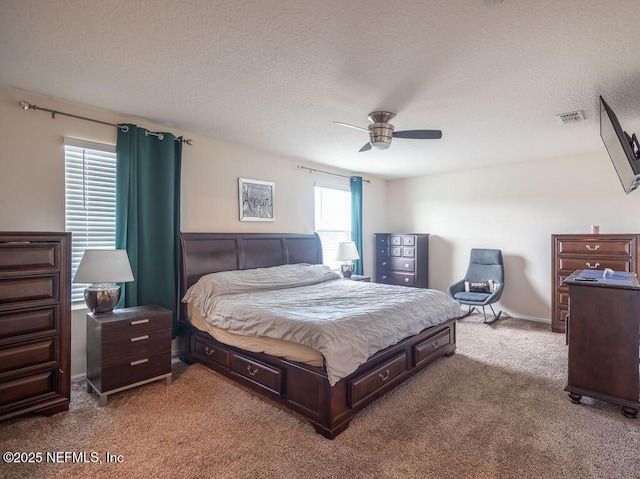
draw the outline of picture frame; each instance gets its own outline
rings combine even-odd
[[[275,221],[275,183],[257,180],[242,178],[238,178],[239,206],[239,215],[240,221],[266,221],[271,222]]]

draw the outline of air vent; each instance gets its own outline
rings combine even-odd
[[[579,111],[570,112],[556,115],[557,121],[562,124],[567,124],[579,122],[584,120],[584,116],[581,110],[577,110]]]

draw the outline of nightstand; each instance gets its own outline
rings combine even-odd
[[[349,278],[344,278],[346,279],[354,281],[366,282],[370,282],[371,278],[370,276],[351,274],[353,275]]]
[[[106,406],[109,395],[156,380],[164,379],[167,386],[171,384],[171,358],[172,312],[159,306],[149,305],[115,310],[108,313],[86,313],[87,325],[87,391],[94,390],[100,397],[99,406]]]

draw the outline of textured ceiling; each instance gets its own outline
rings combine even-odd
[[[488,8],[483,0],[406,0],[395,2],[372,0],[216,0],[0,0],[0,84],[165,124],[172,128],[249,145],[290,157],[333,165],[349,170],[395,178],[605,151],[598,130],[598,94],[605,98],[629,132],[640,132],[640,33],[638,0],[507,0]],[[334,120],[366,127],[368,113],[377,109],[396,112],[395,129],[442,129],[442,140],[395,139],[389,150],[357,153],[367,139],[366,133],[332,124]],[[582,109],[587,121],[568,125],[558,124],[554,115]]]

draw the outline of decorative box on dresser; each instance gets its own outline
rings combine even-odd
[[[376,249],[376,282],[388,284],[424,288],[428,288],[428,234],[380,233],[375,233]]]
[[[100,397],[99,405],[106,406],[109,395],[156,380],[165,379],[167,385],[171,385],[171,360],[172,314],[170,310],[154,305],[120,309],[105,313],[87,313],[86,343],[87,347],[87,375],[88,391],[95,390]]]
[[[70,397],[70,269],[71,233],[28,232],[0,232],[0,421],[27,413],[54,414],[68,409]]]
[[[638,250],[640,243],[640,234],[557,234],[552,236],[552,330],[556,332],[565,332],[569,305],[568,287],[564,282],[575,270],[592,269],[602,270],[609,268],[615,271],[623,271],[637,273],[640,269],[640,255]]]

